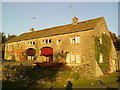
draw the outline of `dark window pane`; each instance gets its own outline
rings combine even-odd
[[[51,43],[51,39],[49,39],[49,43]]]
[[[35,45],[35,42],[33,42],[33,45]]]
[[[48,43],[48,40],[46,38],[46,43]]]

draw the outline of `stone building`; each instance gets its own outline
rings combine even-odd
[[[18,61],[29,60],[37,60],[38,62],[49,61],[55,61],[64,60],[62,61],[67,62],[68,65],[78,65],[83,66],[87,65],[88,66],[95,72],[96,76],[98,75],[99,76],[103,74],[98,64],[100,63],[104,63],[103,57],[104,59],[104,57],[102,53],[99,53],[99,60],[97,63],[95,53],[95,37],[99,37],[100,44],[102,44],[102,37],[101,39],[102,34],[106,35],[110,37],[109,32],[105,21],[104,18],[105,17],[101,17],[85,21],[81,22],[78,22],[78,18],[76,17],[73,18],[73,23],[71,24],[54,27],[36,31],[34,31],[33,27],[28,33],[24,33],[10,40],[5,43],[5,59],[10,60],[14,59]],[[109,60],[108,64],[109,66],[109,72],[114,72],[116,69],[115,58],[117,57],[115,49],[113,44],[111,38],[110,38],[111,46],[112,46],[109,52],[111,54],[108,56]]]

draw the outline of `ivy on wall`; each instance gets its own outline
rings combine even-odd
[[[101,36],[102,40],[102,44],[100,44],[100,36],[96,36],[95,39],[95,57],[99,67],[100,67],[104,74],[107,74],[109,70],[109,58],[111,47],[111,40],[109,36],[105,34],[102,34]],[[101,63],[99,63],[100,53],[102,53],[103,57],[103,62]]]

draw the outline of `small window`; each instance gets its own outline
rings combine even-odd
[[[31,41],[27,43],[29,44],[27,45],[35,45],[35,42]]]
[[[42,40],[42,44],[46,44],[46,41],[44,40]]]
[[[74,36],[76,37],[72,37],[70,41],[71,41],[72,44],[75,44],[76,42],[76,44],[79,43],[80,43],[80,37],[78,36]]]
[[[51,39],[49,39],[49,43],[51,43]]]
[[[32,42],[29,43],[32,45]]]
[[[76,55],[71,55],[71,62],[76,62]]]
[[[102,44],[102,38],[100,36],[100,44]]]
[[[10,45],[9,48],[9,50],[12,50],[13,49],[13,45]]]
[[[72,38],[72,43],[75,44],[75,37]]]
[[[80,37],[75,37],[75,43],[80,43]]]
[[[45,44],[45,40],[42,40],[42,44]]]
[[[61,40],[57,40],[57,45],[60,45],[61,44]]]
[[[101,53],[100,52],[99,63],[102,63],[103,61],[103,54]]]
[[[46,44],[51,43],[51,39],[44,39],[46,40],[42,40],[41,43],[42,44]]]
[[[35,45],[35,42],[33,42],[33,45]]]
[[[45,40],[47,45],[48,42],[48,39]]]
[[[19,48],[19,44],[17,44],[17,48]]]

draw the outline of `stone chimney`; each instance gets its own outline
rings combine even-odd
[[[73,25],[77,25],[78,21],[78,19],[79,18],[75,17],[72,19]]]
[[[32,28],[31,27],[30,32],[34,32],[34,29]]]

